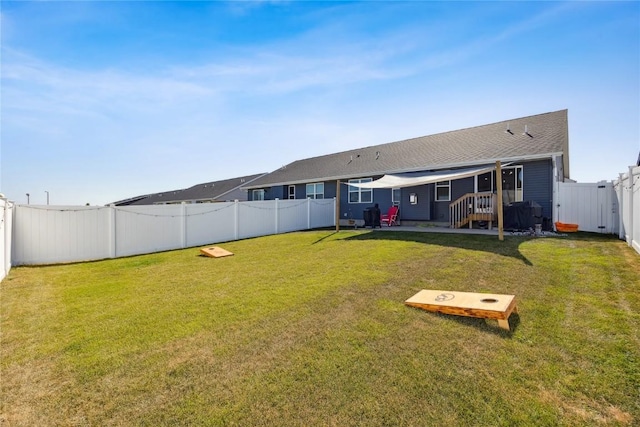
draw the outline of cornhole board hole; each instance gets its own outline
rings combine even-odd
[[[233,253],[219,247],[207,247],[209,248],[204,248],[200,249],[200,252],[205,255],[209,257],[218,258],[233,255]]]
[[[504,329],[510,330],[508,319],[512,312],[517,313],[516,299],[514,295],[495,294],[462,292],[439,290],[422,290],[404,302],[407,305],[423,309],[429,311],[461,316],[492,319],[496,319],[500,327]]]

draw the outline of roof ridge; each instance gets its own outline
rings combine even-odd
[[[292,162],[275,170],[285,169],[287,165],[301,161],[305,161],[325,157],[351,153],[372,148],[380,147],[422,139],[422,138],[433,137],[464,131],[492,126],[513,121],[519,121],[536,117],[564,112],[568,112],[567,108],[559,110],[544,113],[540,113],[516,118],[507,119],[491,123],[480,125],[471,126],[464,128],[456,129],[434,133],[411,138],[404,139],[378,144],[370,145],[362,147],[326,154],[295,160]]]

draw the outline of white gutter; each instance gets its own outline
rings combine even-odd
[[[554,160],[555,156],[564,154],[560,152],[542,154],[512,157],[496,159],[491,159],[439,165],[432,167],[427,166],[421,167],[392,170],[385,170],[362,172],[354,174],[324,177],[307,178],[303,180],[287,181],[271,183],[266,183],[258,185],[242,187],[247,190],[286,185],[313,183],[320,181],[331,181],[348,179],[353,178],[360,178],[367,175],[372,176],[379,175],[426,171],[434,171],[473,166],[484,164],[494,163],[497,161],[515,163],[513,162],[550,159]]]

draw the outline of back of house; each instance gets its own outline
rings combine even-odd
[[[384,213],[391,206],[399,206],[401,221],[429,221],[459,225],[463,222],[452,222],[455,202],[467,195],[496,194],[500,178],[503,191],[502,205],[507,205],[527,201],[534,202],[540,206],[544,217],[553,220],[557,183],[569,178],[568,138],[568,110],[552,112],[405,140],[361,148],[295,161],[246,185],[249,200],[324,198],[339,197],[340,221],[361,220],[366,209],[377,204]],[[473,205],[464,208],[482,212],[477,196]],[[499,179],[494,168],[498,160],[501,166]]]

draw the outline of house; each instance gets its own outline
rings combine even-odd
[[[138,196],[112,203],[116,206],[141,205],[190,203],[205,203],[231,201],[238,200],[243,201],[247,201],[247,190],[242,187],[265,175],[265,173],[258,174],[223,180],[203,183],[184,189],[167,191],[153,194]]]
[[[362,148],[295,161],[244,186],[249,192],[249,200],[324,198],[334,198],[339,194],[340,222],[350,219],[362,219],[364,210],[378,204],[383,213],[392,205],[400,206],[400,220],[448,222],[455,226],[462,226],[463,222],[452,223],[457,201],[466,194],[483,195],[497,194],[496,161],[500,161],[504,205],[521,201],[535,201],[542,207],[543,217],[554,218],[555,183],[569,178],[567,109],[506,121]],[[479,209],[463,200],[463,210]],[[483,212],[497,212],[491,208]]]

